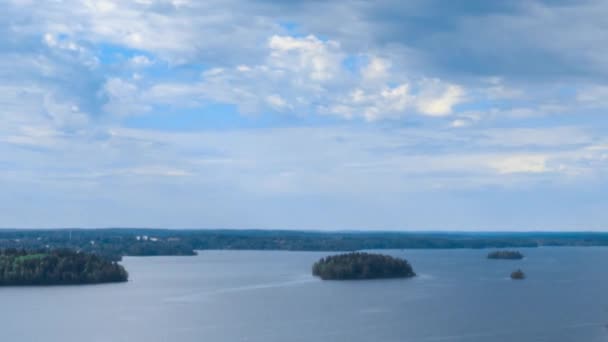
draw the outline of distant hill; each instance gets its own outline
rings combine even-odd
[[[184,230],[127,228],[114,228],[110,229],[72,229],[26,230],[22,229],[0,230],[0,248],[23,248],[29,250],[68,248],[98,255],[110,260],[120,260],[122,256],[191,255],[196,255],[195,250],[215,249],[220,250],[286,250],[309,251],[350,251],[380,249],[425,249],[488,248],[514,248],[548,246],[608,246],[608,233],[571,232],[561,233],[534,233],[440,232],[397,232],[347,231],[335,232],[272,230]]]

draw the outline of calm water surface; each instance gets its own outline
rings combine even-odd
[[[271,342],[304,341],[308,342],[471,341],[498,342],[529,341],[569,342],[574,341],[608,341],[608,248],[541,248],[522,250],[527,257],[520,261],[486,261],[484,250],[434,250],[390,251],[393,255],[407,258],[420,276],[413,279],[346,282],[323,282],[310,276],[311,263],[328,253],[296,252],[222,251],[203,251],[196,257],[125,258],[123,263],[130,272],[131,281],[124,284],[58,287],[0,288],[0,341],[118,342],[193,341],[224,342],[240,341]],[[528,274],[528,279],[519,282],[508,279],[509,272],[520,267]]]

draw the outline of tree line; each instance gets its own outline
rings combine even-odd
[[[0,248],[22,248],[30,250],[68,248],[101,256],[107,259],[116,261],[125,256],[177,255],[196,255],[195,250],[221,249],[226,250],[287,250],[310,251],[349,251],[379,249],[446,249],[469,248],[512,248],[546,246],[608,246],[608,233],[465,233],[341,232],[294,231],[268,230],[182,230],[121,228],[119,229],[102,229],[0,230]]]
[[[317,276],[325,280],[343,280],[366,279],[388,278],[409,277],[416,276],[410,264],[406,260],[386,255],[360,252],[351,253],[329,256],[321,259],[313,265],[313,275]]]
[[[0,286],[35,285],[60,285],[89,284],[115,282],[123,282],[128,280],[128,274],[124,268],[116,262],[105,259],[93,254],[78,252],[66,249],[31,251],[11,248],[0,251]]]

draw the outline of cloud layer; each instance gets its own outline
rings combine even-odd
[[[69,0],[50,2],[9,0],[0,19],[0,176],[5,192],[0,195],[0,226],[162,226],[213,227],[443,229],[599,229],[607,224],[607,203],[597,191],[607,185],[608,160],[606,83],[608,54],[604,21],[608,8],[602,1],[516,1],[505,3],[482,1],[399,1],[353,2],[350,6],[316,1],[190,1],[186,0],[86,1]]]

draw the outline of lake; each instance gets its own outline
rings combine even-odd
[[[541,341],[560,342],[608,340],[608,248],[520,248],[527,258],[517,261],[484,259],[488,250],[412,250],[383,252],[408,259],[418,274],[417,278],[362,281],[322,281],[312,277],[310,271],[312,263],[329,253],[257,251],[201,251],[197,257],[126,257],[123,263],[131,275],[129,283],[88,286],[0,288],[0,341],[112,342],[129,341],[232,342],[236,341],[277,342],[299,341],[368,342],[481,341],[486,342]],[[529,277],[522,282],[509,279],[509,273],[520,266]]]

